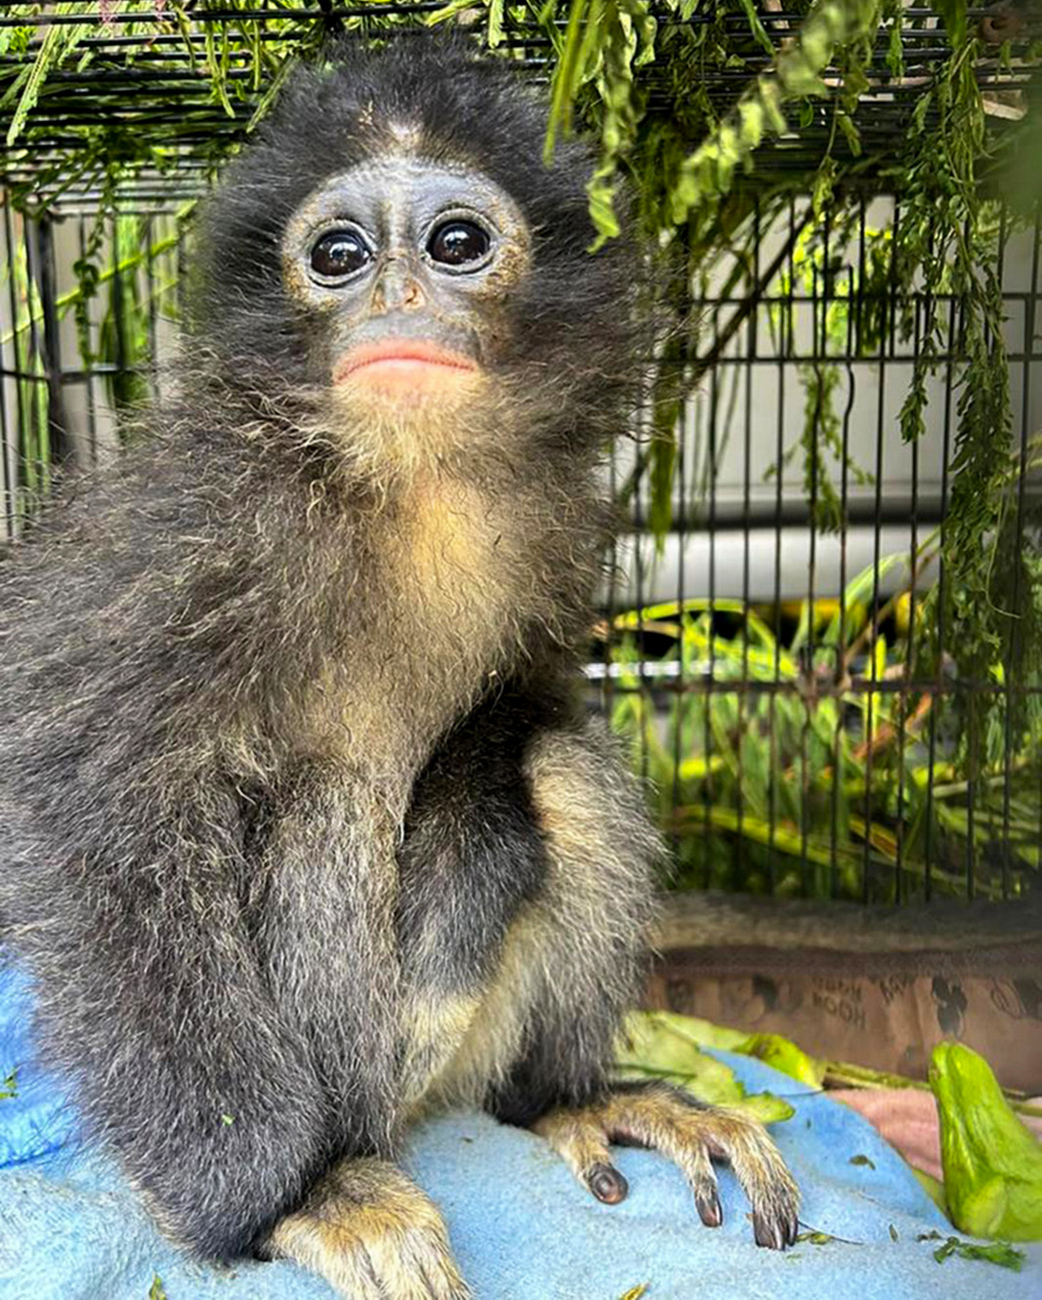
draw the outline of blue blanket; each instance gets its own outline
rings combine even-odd
[[[802,1225],[829,1238],[800,1243],[785,1255],[755,1248],[743,1198],[728,1170],[719,1175],[725,1224],[715,1231],[701,1227],[681,1173],[654,1152],[620,1148],[617,1162],[632,1188],[628,1200],[612,1208],[593,1201],[540,1139],[473,1113],[452,1114],[416,1129],[404,1164],[444,1210],[458,1261],[478,1300],[615,1300],[644,1283],[647,1300],[965,1300],[1042,1300],[1042,1247],[1031,1246],[1022,1273],[956,1257],[935,1261],[936,1240],[918,1240],[925,1234],[954,1235],[900,1158],[854,1113],[753,1060],[725,1056],[751,1090],[769,1089],[792,1100],[797,1115],[773,1131],[803,1190]],[[9,970],[0,974],[0,1085],[14,1071],[14,1095],[0,1099],[0,1300],[147,1300],[156,1278],[169,1300],[332,1300],[328,1285],[287,1263],[242,1263],[229,1270],[210,1269],[187,1259],[160,1236],[107,1155],[76,1140],[76,1116],[53,1081],[34,1065],[27,1028],[30,997],[25,981]]]

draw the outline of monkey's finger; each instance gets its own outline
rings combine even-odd
[[[375,1252],[378,1262],[374,1262],[374,1271],[378,1280],[380,1300],[471,1300],[471,1294],[450,1260],[405,1248],[399,1257],[379,1260],[379,1252]]]
[[[417,1224],[398,1232],[385,1232],[366,1241],[366,1251],[381,1285],[381,1300],[471,1300],[470,1293],[457,1269],[453,1260],[447,1235],[440,1220]]]
[[[445,1226],[434,1208],[418,1195],[411,1215],[404,1214],[399,1206],[392,1214],[379,1205],[357,1207],[340,1215],[299,1212],[282,1220],[273,1231],[270,1245],[274,1255],[291,1259],[324,1277],[346,1300],[471,1300],[470,1293],[454,1264]]]
[[[534,1124],[534,1130],[546,1138],[552,1148],[560,1154],[574,1174],[600,1202],[607,1204],[620,1203],[628,1194],[628,1184],[625,1178],[613,1165],[609,1151],[606,1131],[586,1112],[553,1112]]]
[[[387,1295],[373,1263],[360,1243],[306,1212],[300,1212],[280,1220],[273,1231],[268,1246],[271,1257],[289,1259],[325,1278],[339,1294],[352,1300],[386,1300]]]
[[[605,1111],[608,1138],[655,1148],[679,1166],[691,1188],[696,1208],[702,1223],[709,1227],[718,1227],[724,1221],[716,1179],[707,1147],[702,1140],[691,1140],[680,1121],[684,1114],[672,1093],[652,1090],[646,1093],[612,1098]]]

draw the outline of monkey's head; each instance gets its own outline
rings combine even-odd
[[[546,110],[504,60],[479,60],[458,43],[412,40],[367,58],[336,51],[330,63],[298,73],[260,137],[232,164],[203,224],[195,332],[227,384],[269,406],[303,392],[331,444],[361,460],[414,463],[492,450],[508,453],[593,445],[618,420],[632,374],[635,260],[620,240],[591,256],[593,232],[585,189],[592,163],[585,148],[567,143],[549,168],[543,162]]]

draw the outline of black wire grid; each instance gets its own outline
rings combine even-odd
[[[865,193],[856,222],[831,236],[826,213],[809,248],[804,203],[754,214],[753,257],[735,278],[725,255],[698,296],[696,356],[711,359],[680,423],[671,528],[656,544],[649,531],[650,490],[640,442],[620,441],[609,466],[613,488],[629,487],[628,523],[615,546],[588,668],[591,697],[634,735],[635,760],[649,777],[685,884],[896,901],[942,895],[1013,897],[1029,891],[1038,875],[1042,845],[1042,770],[1019,730],[1025,707],[1042,709],[1042,681],[1011,670],[972,681],[950,671],[950,632],[928,594],[947,579],[940,553],[950,497],[963,304],[956,297],[885,285],[869,304],[863,285],[876,231],[901,219],[900,202]],[[5,185],[23,187],[41,175],[98,120],[137,131],[177,129],[180,157],[172,171],[139,172],[121,191],[99,238],[97,178],[86,174],[51,202],[44,187],[30,217],[3,205],[6,284],[0,285],[0,429],[4,535],[14,538],[47,489],[53,462],[103,466],[118,451],[121,408],[158,389],[173,341],[186,248],[175,213],[203,189],[213,140],[242,133],[257,97],[234,103],[234,118],[209,100],[209,80],[186,66],[183,35],[129,31],[145,12],[100,14],[88,6],[47,20],[90,23],[105,54],[83,70],[54,73],[32,120],[47,133],[8,151]],[[1004,299],[1014,421],[1011,462],[1030,467],[1042,421],[1041,223],[998,231],[996,268]],[[828,376],[843,454],[831,462],[843,523],[830,530],[791,450],[807,422],[808,376]],[[928,321],[940,317],[945,345],[935,357],[925,437],[904,445],[896,421]],[[881,64],[877,87],[858,120],[866,140],[898,130],[906,99]],[[381,7],[235,10],[236,22],[325,23],[389,12]],[[945,55],[930,11],[905,10],[924,24],[905,33],[908,75]],[[814,128],[774,147],[768,170],[813,166]],[[1029,529],[1042,511],[1039,477],[1023,473],[1012,499],[1019,523]],[[914,655],[881,660],[879,642],[912,645],[933,638],[935,670],[924,676]],[[540,76],[546,51],[534,33],[507,29],[531,75]],[[87,300],[73,266],[90,255],[107,271]],[[1022,74],[983,64],[979,74],[998,90],[1019,88]],[[837,620],[870,628],[831,649],[826,629]],[[718,74],[711,93],[732,100],[748,79]],[[781,40],[800,16],[765,12],[761,20]],[[870,349],[858,335],[867,310],[886,323]],[[0,58],[0,73],[34,55],[33,44]],[[752,616],[773,636],[773,650],[747,633]],[[121,96],[99,112],[94,90],[101,83]],[[190,17],[197,26],[230,14],[196,7]],[[419,2],[393,11],[421,15],[439,5]],[[136,52],[134,68],[118,66],[128,46]]]
[[[206,38],[229,23],[257,48],[276,41],[311,40],[325,33],[359,41],[389,36],[388,21],[402,20],[392,34],[401,39],[423,39],[423,21],[443,7],[444,0],[381,4],[287,3],[224,5],[187,0],[183,28],[166,2],[124,8],[88,0],[59,12],[54,4],[40,4],[32,15],[10,0],[0,0],[0,96],[38,55],[50,31],[80,27],[86,30],[69,61],[49,70],[44,89],[31,114],[34,133],[30,150],[17,140],[0,145],[8,184],[33,184],[92,128],[150,138],[180,155],[176,176],[141,170],[137,182],[139,200],[168,199],[174,189],[194,193],[216,152],[242,136],[268,86],[253,87],[252,50],[233,47],[217,52],[227,66],[222,79],[236,90],[236,98],[216,103],[205,62],[216,53]],[[865,158],[882,156],[905,128],[911,109],[933,71],[951,53],[935,10],[912,4],[903,9],[901,37],[904,71],[896,77],[888,64],[889,36],[879,34],[857,112]],[[1029,87],[1033,69],[1023,58],[1035,33],[1020,21],[1018,4],[1000,1],[968,10],[968,20],[982,37],[982,53],[976,64],[976,78],[996,103]],[[734,103],[753,75],[768,69],[772,61],[750,33],[748,16],[741,9],[723,14],[708,5],[685,17],[662,7],[655,15],[660,28],[723,25],[744,68],[704,67],[702,87],[718,114]],[[828,97],[815,104],[811,121],[759,151],[757,176],[814,171],[827,146],[839,158],[848,146],[836,133]],[[520,72],[538,81],[547,77],[551,39],[531,18],[519,19],[517,7],[504,6],[500,49],[514,58]],[[759,23],[776,48],[791,40],[807,10],[758,4]],[[69,196],[88,203],[98,198],[95,171],[78,179],[60,178]],[[0,140],[5,139],[18,96],[0,104]],[[833,94],[841,87],[842,70],[829,66],[821,76]],[[29,39],[7,42],[13,32]]]

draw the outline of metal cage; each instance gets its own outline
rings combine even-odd
[[[794,193],[785,209],[753,207],[751,252],[724,253],[690,292],[690,363],[697,380],[673,432],[677,451],[666,521],[649,482],[650,414],[642,411],[613,449],[607,471],[625,521],[608,561],[587,667],[589,698],[633,744],[684,885],[895,902],[946,895],[1013,898],[1032,892],[1042,865],[1042,681],[1015,646],[974,679],[953,671],[945,616],[943,544],[954,459],[963,301],[898,280],[887,271],[885,231],[901,221],[901,199],[874,186],[840,216]],[[249,93],[230,115],[199,96],[200,78],[164,35],[142,36],[119,11],[107,22],[84,10],[110,60],[94,72],[63,71],[41,112],[49,130],[32,157],[13,150],[4,171],[8,192],[39,186],[31,217],[4,203],[0,336],[3,537],[14,540],[48,491],[55,463],[103,467],[119,452],[121,415],[158,389],[174,342],[185,251],[184,207],[204,188],[206,166],[192,142],[240,132],[256,104]],[[1001,284],[1013,419],[1010,462],[1018,530],[1038,535],[1042,506],[1037,435],[1042,431],[1041,215],[1029,222],[998,214],[993,269]],[[177,115],[183,125],[184,163],[168,173],[141,171],[114,196],[92,180],[61,175],[65,133],[92,121],[91,88],[103,76],[127,96],[121,115],[130,130]],[[939,324],[943,343],[922,375],[928,401],[922,436],[904,442],[899,417],[927,333]],[[908,10],[907,55],[912,70],[939,58],[943,41],[929,10]],[[825,119],[775,149],[764,173],[804,166]],[[901,95],[881,78],[868,134],[899,130]],[[508,24],[505,41],[520,47],[522,71],[541,76],[539,39]],[[1023,85],[1022,75],[994,64],[980,73],[998,93]],[[272,10],[304,25],[368,10]],[[800,15],[770,12],[761,16],[778,41]],[[1012,592],[1009,618],[1024,619],[1031,591]],[[721,78],[711,92],[731,101],[739,88]],[[118,59],[132,45],[145,63],[123,68]],[[196,41],[220,10],[199,11]],[[235,15],[262,24],[266,10]]]

